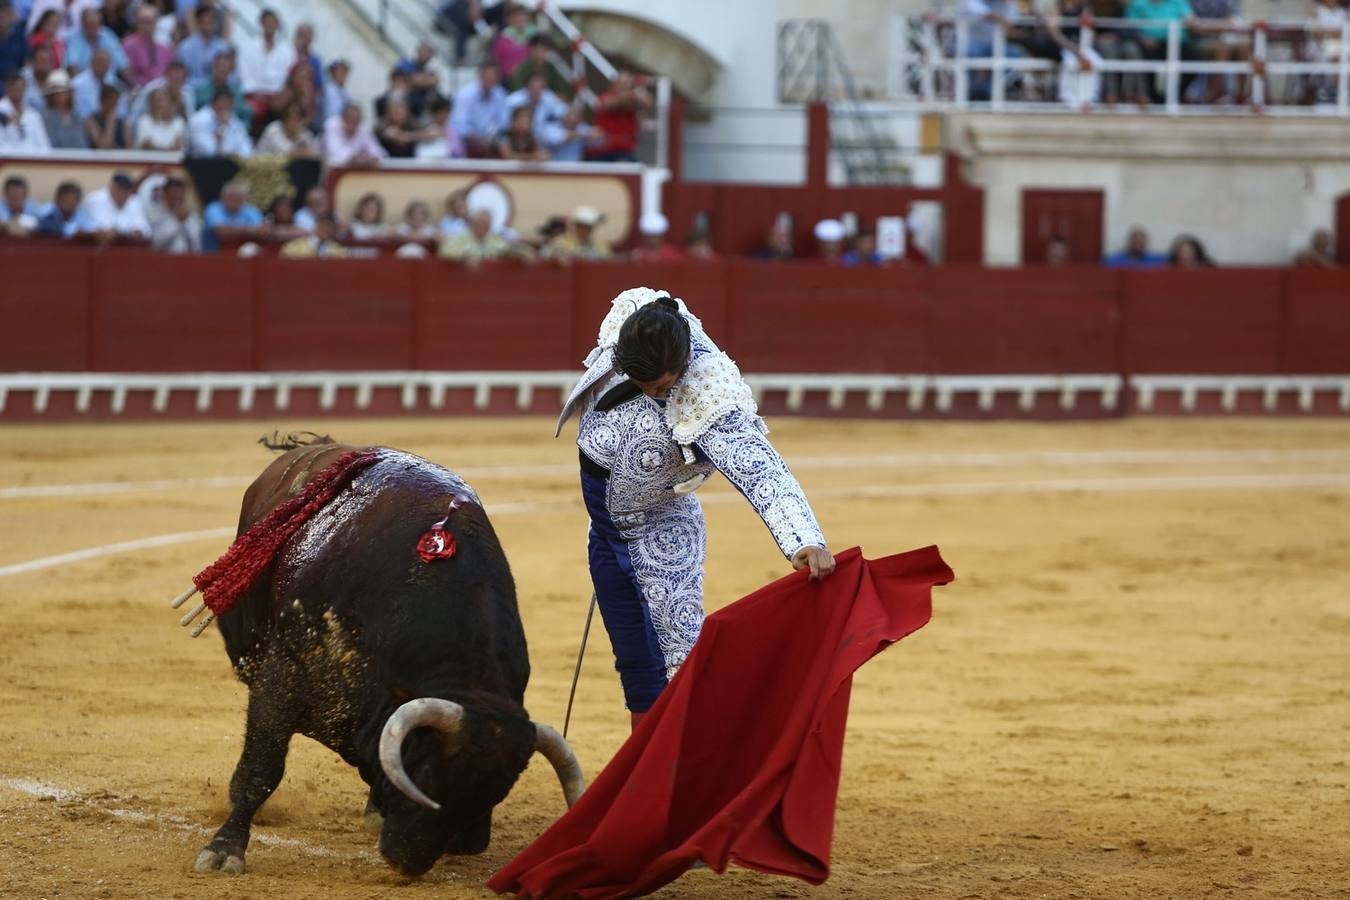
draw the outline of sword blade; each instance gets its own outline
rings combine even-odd
[[[593,592],[581,640],[564,721],[563,738],[567,737],[574,700],[593,616],[597,602],[597,594]]]

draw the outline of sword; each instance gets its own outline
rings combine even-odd
[[[564,722],[563,737],[567,736],[573,704],[592,620],[597,602],[597,594],[593,592],[580,644],[577,661],[571,686]]]

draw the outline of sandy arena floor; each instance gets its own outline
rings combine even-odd
[[[936,591],[933,623],[863,668],[854,690],[830,881],[820,888],[743,871],[688,873],[662,897],[1350,897],[1350,421],[1156,420],[1063,425],[779,422],[774,438],[803,480],[836,550],[861,543],[872,557],[937,542],[959,580]],[[212,536],[15,573],[17,563],[116,542],[233,526],[243,487],[271,458],[254,439],[281,423],[6,427],[0,430],[0,897],[35,897],[480,897],[484,880],[563,810],[555,778],[538,759],[497,813],[492,846],[482,857],[448,860],[410,884],[383,866],[361,821],[364,786],[331,752],[301,737],[294,741],[285,781],[258,819],[243,878],[192,873],[194,855],[226,815],[225,789],[241,744],[245,690],[233,680],[215,629],[191,641],[166,604],[229,540]],[[485,498],[515,571],[535,671],[526,702],[535,718],[560,725],[589,590],[571,446],[540,419],[326,422],[341,440],[399,445],[463,472]],[[763,528],[723,481],[704,490],[710,524],[709,605],[716,608],[788,570]],[[584,669],[572,739],[590,775],[599,770],[626,734],[627,723],[602,630]],[[116,491],[102,482],[143,482]]]

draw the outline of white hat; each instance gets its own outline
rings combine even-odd
[[[573,222],[577,224],[593,226],[598,224],[604,219],[604,215],[597,209],[588,205],[583,205],[575,208],[572,213],[571,218]]]
[[[71,80],[68,74],[63,70],[57,69],[50,72],[46,82],[41,89],[44,95],[60,91],[71,89]]]
[[[817,240],[824,242],[838,242],[845,239],[845,230],[843,224],[835,219],[825,219],[820,221],[815,225],[814,234]]]
[[[426,248],[417,243],[410,242],[400,245],[395,252],[395,256],[399,258],[423,258],[428,255]]]
[[[660,213],[652,212],[642,216],[639,223],[639,230],[643,235],[652,236],[658,236],[666,234],[669,228],[669,223],[667,217]]]

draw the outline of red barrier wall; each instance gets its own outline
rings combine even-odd
[[[433,260],[307,260],[167,257],[133,252],[0,253],[0,369],[7,371],[220,371],[319,369],[574,370],[594,343],[596,329],[614,294],[634,285],[661,286],[686,299],[709,331],[749,372],[974,373],[1350,374],[1350,271],[1248,269],[1130,272],[1096,269],[987,269],[979,267],[852,269],[809,263],[770,264],[745,261],[661,266],[621,264],[467,270]]]

